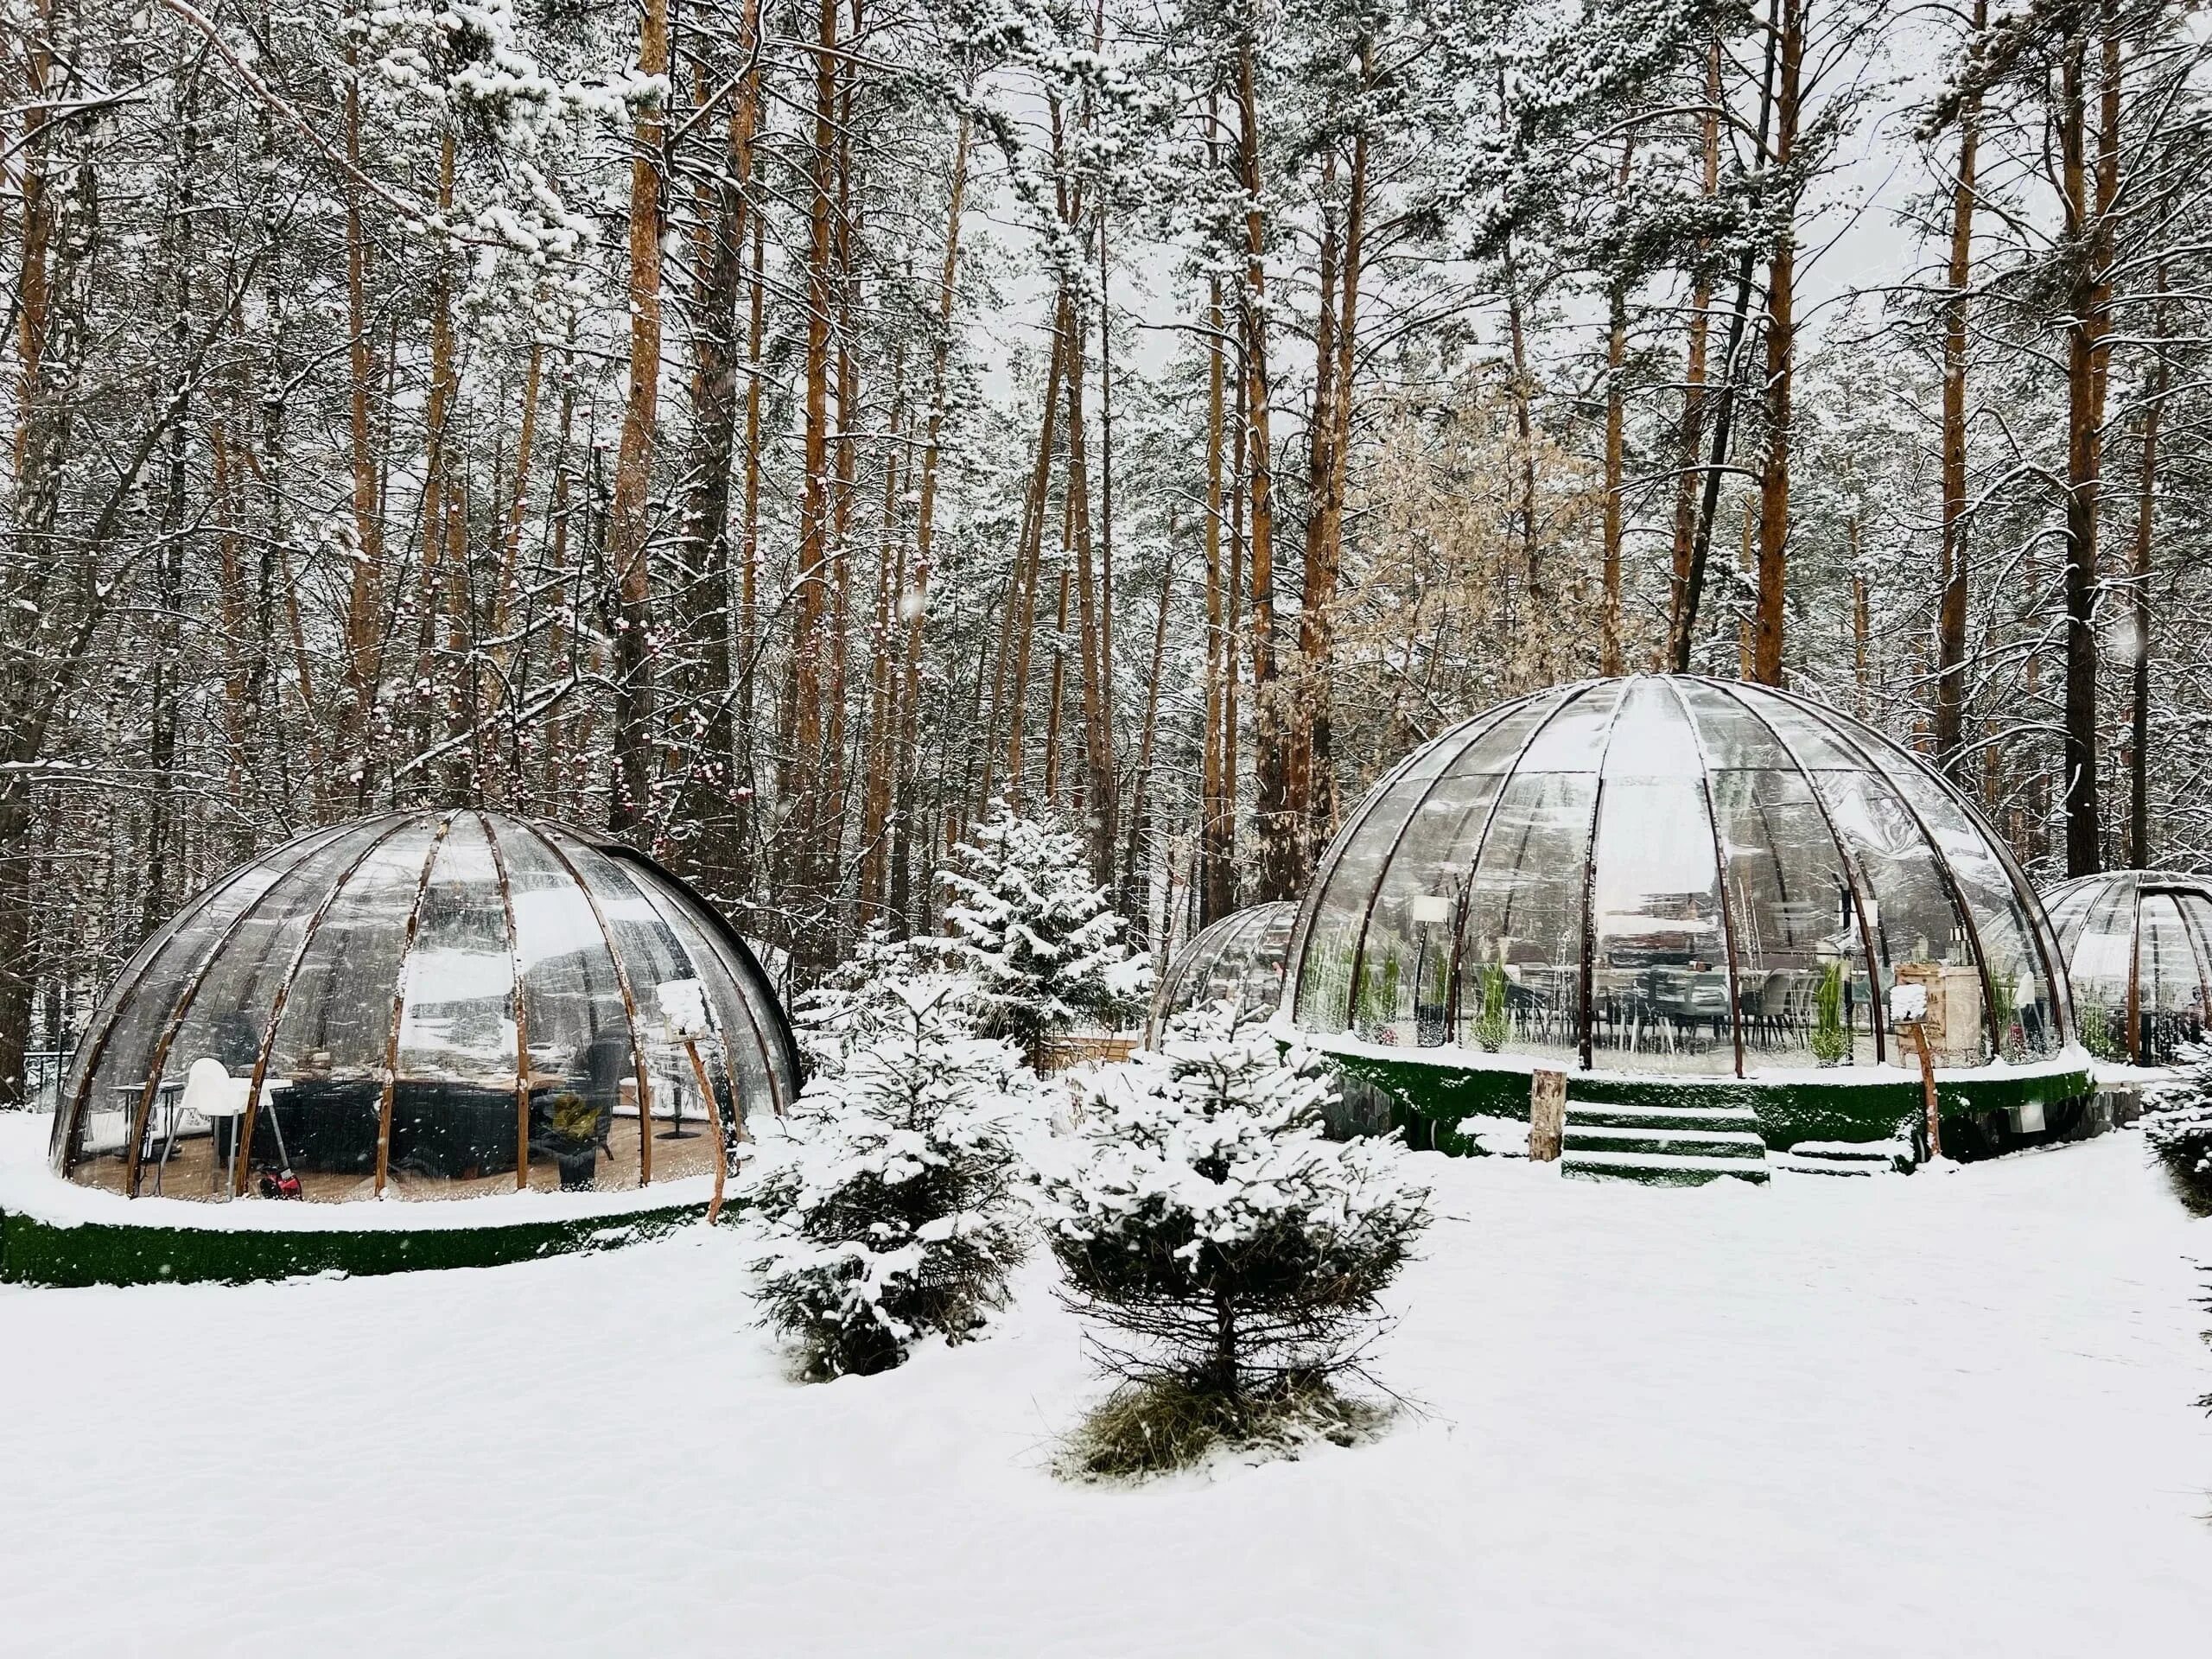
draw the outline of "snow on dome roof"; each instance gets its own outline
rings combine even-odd
[[[1161,1027],[1173,1015],[1205,1003],[1227,999],[1246,1013],[1270,1011],[1280,999],[1287,950],[1299,908],[1294,901],[1258,905],[1220,917],[1193,936],[1170,963],[1156,990],[1151,1019],[1149,1040],[1156,1041]]]
[[[746,944],[702,899],[641,855],[554,823],[480,810],[401,810],[311,831],[218,879],[142,946],[97,1010],[61,1096],[50,1154],[56,1173],[115,1192],[208,1198],[266,1192],[314,1199],[460,1196],[519,1187],[618,1188],[712,1171],[721,1128],[736,1135],[752,1109],[780,1111],[797,1087],[796,1049],[772,989]]]
[[[1489,1054],[1541,1065],[1649,1074],[1738,1076],[1897,1059],[1878,1011],[1897,982],[1929,988],[1929,1039],[1948,1066],[2031,1058],[2062,1047],[2069,1024],[2043,910],[2007,850],[1961,795],[1916,757],[1859,723],[1786,691],[1700,677],[1642,675],[1560,685],[1500,705],[1431,740],[1383,779],[1335,836],[1305,900],[1292,944],[1291,1023],[1310,1037],[1435,1051],[1433,1058],[1478,1065]]]
[[[2203,876],[2156,870],[2120,870],[2076,879],[2050,889],[2044,896],[2059,963],[2070,980],[2073,1004],[2084,1044],[2100,1058],[2152,1065],[2171,1065],[2181,1046],[2202,1040],[2207,1008],[2212,1005],[2212,880]]]

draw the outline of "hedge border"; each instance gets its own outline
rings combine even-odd
[[[410,1271],[498,1266],[567,1253],[598,1251],[659,1236],[705,1217],[707,1205],[697,1201],[657,1210],[471,1227],[291,1230],[267,1229],[226,1230],[103,1223],[58,1224],[22,1211],[0,1211],[0,1281],[56,1287],[203,1282],[240,1283],[326,1274],[368,1276]]]
[[[1921,1084],[1911,1077],[1881,1082],[1762,1083],[1750,1079],[1673,1079],[1594,1077],[1567,1071],[1569,1104],[1720,1108],[1753,1113],[1769,1150],[1783,1151],[1806,1141],[1878,1142],[1912,1137],[1923,1110]],[[1977,1157],[2099,1133],[2110,1123],[2096,1109],[2097,1090],[2088,1067],[2075,1071],[1972,1077],[1939,1073],[1937,1090],[1944,1151],[1955,1157]],[[1518,1069],[1450,1066],[1324,1051],[1334,1066],[1387,1092],[1396,1104],[1396,1122],[1416,1143],[1449,1153],[1474,1154],[1480,1149],[1456,1127],[1468,1117],[1528,1119],[1530,1074]],[[2017,1134],[2009,1128],[2012,1109],[2032,1103],[2044,1106],[2046,1128],[2041,1133]]]

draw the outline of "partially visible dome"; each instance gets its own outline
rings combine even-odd
[[[746,944],[704,901],[643,855],[556,824],[474,810],[410,810],[311,831],[219,879],[142,946],[98,1009],[62,1094],[52,1149],[55,1170],[79,1183],[128,1193],[210,1198],[272,1189],[324,1201],[378,1196],[442,1197],[530,1187],[626,1186],[712,1171],[719,1149],[755,1109],[780,1110],[797,1086],[796,1048],[772,988]]]
[[[1258,905],[1219,918],[1196,934],[1173,959],[1157,987],[1150,1023],[1150,1039],[1155,1042],[1167,1019],[1205,1003],[1227,1000],[1245,1012],[1270,1012],[1280,999],[1288,946],[1300,906],[1287,901]]]
[[[1292,949],[1291,1023],[1316,1039],[1442,1052],[1433,1058],[1478,1065],[1490,1053],[1547,1066],[1723,1077],[1902,1059],[1880,1014],[1896,983],[1929,987],[1940,1062],[1955,1066],[2044,1055],[2063,1046],[2069,1016],[2042,908],[2006,849],[1962,796],[1918,758],[1861,724],[1786,691],[1698,676],[1639,676],[1562,685],[1501,705],[1430,741],[1383,779],[1335,836],[1305,901]]]
[[[2044,897],[2063,969],[2070,978],[2074,1007],[2084,1044],[2101,1058],[2151,1065],[2172,1064],[2181,1046],[2202,1041],[2208,1007],[2212,1007],[2212,881],[2204,877],[2160,871],[2124,870],[2078,879],[2051,889]]]

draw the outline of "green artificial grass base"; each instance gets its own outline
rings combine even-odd
[[[1856,1082],[1840,1067],[1835,1082],[1625,1078],[1566,1072],[1570,1119],[1575,1103],[1680,1109],[1717,1109],[1753,1115],[1766,1147],[1781,1152],[1806,1142],[1870,1143],[1912,1139],[1923,1118],[1923,1099],[1920,1082],[1910,1077]],[[2097,1133],[2110,1124],[2096,1109],[2096,1089],[2087,1068],[2045,1072],[1997,1071],[1986,1077],[1939,1073],[1937,1090],[1943,1152],[1966,1160]],[[1414,1145],[1451,1154],[1478,1155],[1482,1149],[1459,1126],[1468,1118],[1529,1119],[1530,1073],[1505,1067],[1459,1067],[1333,1052],[1327,1057],[1342,1071],[1387,1093],[1393,1103],[1395,1122]],[[2020,1107],[2041,1105],[2046,1128],[2038,1132],[2018,1133],[2011,1127]]]
[[[366,1275],[437,1268],[490,1267],[565,1253],[614,1248],[664,1234],[703,1217],[707,1206],[696,1201],[657,1210],[474,1227],[290,1230],[150,1226],[102,1223],[60,1224],[20,1211],[0,1211],[0,1281],[60,1287],[158,1283],[245,1282],[332,1274]]]

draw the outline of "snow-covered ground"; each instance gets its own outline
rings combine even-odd
[[[1428,1160],[1444,1217],[1402,1287],[1381,1372],[1423,1408],[1378,1444],[1128,1491],[1069,1488],[1045,1472],[1049,1444],[1092,1393],[1076,1325],[1033,1262],[1001,1334],[876,1379],[797,1386],[752,1319],[733,1236],[699,1231],[620,1252],[490,1270],[257,1287],[0,1292],[0,1646],[5,1655],[485,1655],[1533,1656],[2202,1655],[2212,1642],[2212,1427],[2193,1401],[2211,1389],[2211,1224],[2189,1220],[2126,1135],[1944,1174],[1662,1192],[1566,1181],[1522,1162]]]

